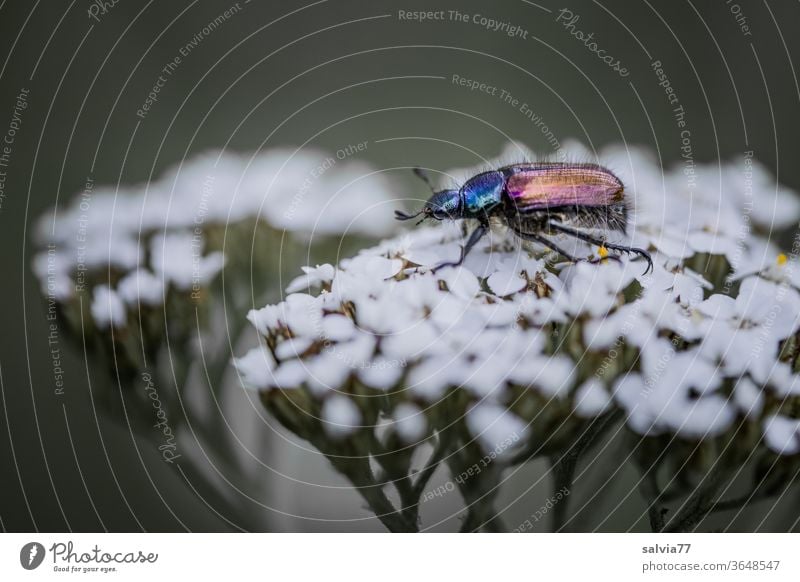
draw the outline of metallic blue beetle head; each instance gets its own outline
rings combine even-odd
[[[419,222],[429,218],[439,221],[447,219],[453,219],[461,217],[461,200],[459,190],[451,189],[447,189],[434,192],[419,212],[410,215],[399,211],[395,211],[395,217],[399,220],[409,220],[421,215],[423,215]]]
[[[460,216],[461,206],[459,191],[452,189],[446,189],[434,193],[423,207],[422,212],[426,217],[430,217],[439,221],[449,218],[456,218]]]
[[[502,196],[505,186],[505,178],[501,171],[491,171],[479,174],[471,178],[459,189],[436,190],[420,211],[414,214],[409,214],[399,211],[395,211],[395,217],[399,220],[409,220],[422,215],[421,222],[429,218],[439,221],[449,219],[480,218],[502,202]],[[422,172],[417,172],[429,185],[433,189],[427,177]]]

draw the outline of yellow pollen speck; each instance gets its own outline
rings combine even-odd
[[[602,246],[598,248],[598,254],[601,259],[604,259],[608,257],[609,253],[608,249],[604,246]]]
[[[786,255],[787,254],[782,253],[777,256],[777,257],[776,261],[779,266],[782,266],[786,264],[788,259]]]

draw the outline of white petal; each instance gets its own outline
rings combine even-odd
[[[311,346],[314,341],[312,338],[298,337],[285,340],[277,344],[275,348],[275,356],[280,360],[285,360],[299,357]]]
[[[240,375],[243,383],[245,387],[258,390],[268,388],[273,382],[272,371],[274,367],[274,361],[271,355],[262,347],[257,347],[252,349],[241,358],[234,359],[234,364]]]
[[[492,453],[499,457],[507,456],[520,442],[524,442],[528,432],[528,427],[521,419],[502,406],[491,404],[479,404],[468,411],[466,417],[466,424],[471,434],[476,437],[486,453]]]
[[[734,401],[741,412],[747,416],[753,418],[759,417],[763,409],[764,401],[764,393],[748,378],[742,378],[736,384],[733,394]]]
[[[141,303],[146,305],[155,306],[163,304],[164,298],[164,283],[162,279],[143,269],[138,269],[126,275],[119,283],[117,290],[121,298],[129,305],[137,305]]]
[[[405,361],[399,360],[387,359],[381,356],[378,356],[367,362],[358,368],[358,374],[361,381],[366,385],[373,388],[386,391],[396,387],[403,373],[405,366]]]
[[[607,410],[611,402],[611,398],[601,382],[597,378],[592,378],[583,383],[577,390],[574,398],[576,402],[574,406],[576,414],[584,418],[591,418],[600,415]]]
[[[92,301],[90,310],[96,324],[99,328],[120,327],[125,327],[127,318],[125,306],[118,294],[107,286],[101,285],[94,288]]]
[[[770,449],[779,454],[786,455],[791,455],[800,452],[800,420],[790,418],[780,415],[773,415],[766,418],[763,425],[765,443]]]
[[[512,271],[498,271],[490,276],[486,282],[489,287],[497,296],[504,297],[510,295],[524,289],[527,285],[527,281],[517,273]]]
[[[361,414],[358,408],[351,398],[338,394],[334,394],[325,399],[321,412],[324,428],[327,434],[332,438],[336,439],[343,438],[352,433],[359,428],[362,418]]]
[[[332,314],[322,318],[322,333],[324,338],[333,341],[346,341],[353,337],[356,330],[353,321],[344,315],[338,314]]]
[[[402,441],[408,444],[416,443],[426,435],[428,427],[427,419],[421,409],[414,404],[404,403],[397,406],[393,414],[394,423],[393,428]]]

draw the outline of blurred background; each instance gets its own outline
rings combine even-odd
[[[192,489],[191,479],[177,472],[121,419],[95,409],[88,384],[107,381],[75,344],[63,350],[64,392],[55,395],[45,302],[30,270],[32,225],[44,211],[75,196],[90,178],[96,184],[139,184],[159,176],[165,169],[209,148],[248,153],[280,146],[340,150],[363,144],[352,157],[384,171],[399,198],[425,196],[425,186],[410,177],[409,165],[441,169],[470,166],[497,155],[512,139],[546,156],[571,139],[591,149],[618,142],[647,146],[667,166],[690,157],[697,162],[739,159],[749,150],[787,186],[800,189],[800,90],[794,61],[800,57],[800,41],[794,31],[800,11],[798,2],[657,2],[591,1],[413,2],[206,0],[163,2],[107,1],[36,2],[0,1],[0,132],[7,140],[0,147],[2,267],[0,358],[0,528],[7,531],[230,530],[248,526]],[[253,469],[259,488],[233,492],[233,503],[265,530],[381,530],[352,491],[313,450],[270,423],[263,412],[243,398],[235,419],[264,463]],[[618,505],[591,509],[576,528],[647,529],[629,518],[642,512],[641,502],[633,494]],[[512,501],[541,467],[534,465],[516,475],[504,495]],[[524,494],[519,511],[526,516],[549,494],[546,488]],[[427,523],[446,519],[457,507],[442,503],[422,515]],[[416,11],[436,12],[424,22],[413,16]],[[283,265],[286,274],[297,274],[301,264]],[[157,85],[157,101],[146,101]]]

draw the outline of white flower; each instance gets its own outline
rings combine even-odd
[[[393,360],[379,355],[373,357],[368,361],[359,366],[358,372],[359,378],[365,385],[378,390],[388,391],[397,385],[404,371],[404,362],[401,360]]]
[[[92,315],[97,326],[102,329],[112,327],[125,327],[127,320],[126,309],[122,300],[117,293],[105,285],[100,285],[94,288],[93,297],[90,309]]]
[[[34,273],[39,280],[42,294],[59,302],[66,302],[74,296],[75,286],[70,275],[72,264],[69,258],[65,256],[63,252],[55,248],[35,255],[32,267]]]
[[[536,358],[528,358],[517,361],[508,376],[513,382],[525,386],[534,386],[540,390],[549,397],[564,397],[573,385],[575,380],[575,366],[573,361],[563,356],[540,357]]]
[[[498,296],[503,297],[511,295],[523,289],[527,286],[527,281],[519,274],[511,270],[504,270],[493,273],[487,280],[488,287]]]
[[[269,386],[273,383],[272,374],[274,363],[272,356],[262,347],[252,348],[244,357],[234,359],[234,364],[240,376],[245,387],[253,389],[263,389]]]
[[[767,417],[764,421],[764,437],[766,445],[772,450],[777,453],[787,455],[795,454],[800,452],[800,420],[790,418],[780,415],[774,415]]]
[[[268,335],[270,331],[280,326],[282,322],[281,316],[283,311],[283,304],[279,305],[269,305],[259,309],[250,310],[247,315],[247,319],[256,329],[261,335]]]
[[[124,302],[131,306],[142,304],[153,306],[162,305],[164,298],[164,284],[162,279],[143,269],[137,269],[124,277],[119,283],[117,288],[117,292]]]
[[[322,418],[324,428],[330,437],[335,439],[342,438],[350,434],[360,427],[362,421],[360,412],[353,400],[338,393],[327,398],[324,402],[322,409]]]
[[[393,229],[394,223],[388,204],[391,191],[383,177],[361,162],[342,158],[358,154],[358,147],[338,156],[315,150],[272,150],[252,156],[212,151],[175,165],[159,179],[139,187],[111,188],[89,185],[67,205],[42,216],[36,228],[37,241],[42,249],[35,259],[35,271],[44,293],[56,297],[59,302],[67,302],[90,275],[112,271],[125,275],[141,268],[150,270],[183,292],[207,285],[221,269],[225,260],[221,253],[205,251],[205,230],[219,224],[231,229],[248,220],[259,219],[274,229],[287,229],[305,239],[314,232],[326,235],[348,233],[378,235]],[[331,281],[330,265],[324,265],[289,284],[292,291]],[[139,289],[143,303],[155,302],[156,287],[149,282]],[[48,272],[48,244],[58,256],[58,273]],[[152,254],[150,266],[142,264],[148,251]],[[132,291],[125,285],[126,302]]]
[[[737,406],[742,413],[748,417],[754,418],[758,418],[763,410],[764,402],[764,395],[761,389],[748,378],[742,378],[737,382],[734,392],[734,399]]]
[[[606,411],[611,406],[611,397],[602,384],[597,378],[591,378],[582,384],[575,393],[575,410],[578,415],[585,418],[590,418],[598,416]]]
[[[686,436],[702,438],[719,434],[731,425],[735,417],[735,410],[724,397],[716,393],[722,378],[717,367],[701,359],[695,351],[675,352],[670,343],[659,339],[642,354],[643,381],[637,381],[637,377],[626,378],[617,386],[616,397],[632,417],[635,430],[645,433],[669,430]]]
[[[478,440],[485,452],[493,452],[499,457],[508,456],[513,450],[518,442],[523,441],[527,435],[528,429],[526,424],[503,406],[491,404],[479,404],[467,412],[466,422],[471,434]]]
[[[277,359],[281,361],[299,357],[311,347],[314,341],[314,338],[301,337],[299,338],[291,338],[280,343],[275,349],[275,355]]]
[[[747,371],[762,383],[775,364],[776,349],[780,341],[793,334],[800,326],[798,315],[800,308],[800,294],[792,288],[756,277],[750,277],[742,281],[738,296],[733,300],[721,295],[714,295],[697,306],[697,311],[702,317],[696,326],[703,331],[700,350],[704,357],[710,360],[723,362],[725,373],[737,378]]]
[[[403,442],[410,444],[417,442],[424,437],[427,431],[428,425],[423,412],[420,408],[413,404],[403,403],[396,407],[392,416],[393,420],[393,429]]]
[[[183,233],[179,234],[156,235],[150,244],[151,262],[152,269],[161,276],[166,282],[174,285],[178,290],[185,291],[205,286],[214,278],[224,265],[224,256],[219,251],[203,257],[204,241],[200,234]]]
[[[335,272],[334,267],[329,264],[324,264],[315,268],[307,267],[301,267],[305,274],[296,278],[290,282],[286,289],[286,293],[293,293],[306,290],[311,287],[318,287],[324,284],[329,283],[333,280]]]

